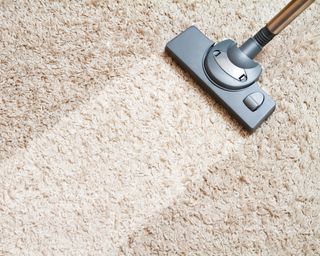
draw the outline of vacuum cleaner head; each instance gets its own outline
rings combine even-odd
[[[216,44],[209,39],[194,26],[189,28],[172,40],[166,46],[166,50],[179,64],[193,75],[193,76],[209,93],[217,98],[247,129],[251,131],[255,130],[275,109],[275,102],[262,90],[261,90],[256,82],[261,72],[261,66],[257,63],[246,56],[242,58],[237,56],[238,52],[234,57],[231,53],[240,51],[233,40],[226,40]]]
[[[196,28],[192,26],[177,36],[166,45],[166,52],[185,69],[192,74],[202,87],[206,89],[209,93],[218,99],[249,131],[253,131],[275,110],[275,103],[270,96],[259,87],[257,83],[262,70],[261,65],[253,60],[267,43],[305,9],[315,0],[293,0],[282,10],[264,27],[253,37],[248,39],[244,44],[239,47],[233,40],[228,39],[218,43],[214,43]]]

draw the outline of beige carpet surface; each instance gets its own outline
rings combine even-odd
[[[257,31],[288,2],[283,0],[225,1],[178,1],[174,0],[156,1],[19,1],[1,0],[0,6],[0,255],[320,255],[320,33],[320,3],[316,2],[268,45],[258,57],[264,68],[259,84],[277,101],[277,108],[271,117],[253,134],[248,133],[164,53],[164,44],[190,25],[194,25],[215,41],[230,37],[241,43]]]

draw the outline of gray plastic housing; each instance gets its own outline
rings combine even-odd
[[[210,49],[215,43],[209,39],[194,26],[187,29],[166,44],[166,51],[171,57],[197,80],[201,86],[217,99],[220,103],[224,105],[229,112],[237,118],[240,123],[244,125],[245,128],[252,132],[269,116],[271,115],[275,108],[275,102],[260,88],[256,82],[244,88],[232,90],[216,83],[209,78],[204,66],[204,62]],[[245,98],[254,93],[261,93],[263,96],[263,102],[253,112],[245,103]]]
[[[256,62],[243,53],[237,46],[235,42],[229,39],[221,42],[217,43],[210,47],[204,61],[205,72],[213,82],[227,89],[236,90],[241,89],[247,87],[251,85],[258,80],[262,70],[260,64]]]

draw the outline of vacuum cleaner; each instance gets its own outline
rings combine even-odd
[[[212,95],[241,123],[251,132],[261,125],[262,122],[271,115],[275,108],[275,101],[264,91],[259,86],[257,82],[262,71],[261,65],[254,60],[258,53],[279,33],[301,13],[315,1],[313,0],[292,0],[277,14],[257,33],[246,41],[239,48],[236,42],[230,39],[215,43],[208,38],[193,25],[166,44],[166,51],[173,59],[196,79],[200,85]]]

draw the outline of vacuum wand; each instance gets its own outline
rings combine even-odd
[[[293,0],[286,6],[275,16],[268,22],[266,26],[269,30],[271,33],[275,34],[275,35],[279,33],[288,25],[300,14],[316,0]]]
[[[240,45],[240,50],[252,59],[261,51],[263,47],[273,39],[273,37],[279,33],[288,25],[300,14],[316,0],[292,0],[277,14],[268,22],[266,26],[261,29],[253,38],[249,38],[241,47]]]

